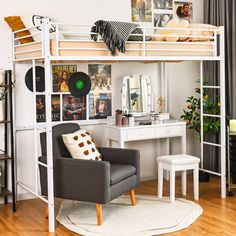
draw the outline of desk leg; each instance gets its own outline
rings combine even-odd
[[[186,126],[183,131],[183,136],[181,138],[181,150],[182,154],[186,154]]]
[[[186,185],[187,181],[187,170],[183,170],[181,174],[182,182],[182,195],[185,196],[186,196],[187,188],[187,183]]]

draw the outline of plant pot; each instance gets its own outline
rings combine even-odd
[[[210,177],[209,173],[203,172],[204,171],[199,171],[199,182],[209,182],[210,178]]]

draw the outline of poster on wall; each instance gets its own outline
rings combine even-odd
[[[193,3],[189,1],[175,1],[174,4],[174,10],[175,18],[178,18],[180,20],[188,20],[191,24],[193,17]]]
[[[53,87],[53,92],[69,92],[68,86],[68,82],[69,78],[73,73],[77,72],[77,66],[75,65],[53,65],[52,68]]]
[[[173,19],[173,14],[165,13],[154,13],[154,27],[165,27],[170,20]]]
[[[153,7],[154,9],[167,10],[173,10],[173,0],[153,0]]]
[[[46,120],[46,114],[45,99],[45,95],[36,95],[36,122],[45,122]]]
[[[131,0],[131,8],[132,22],[152,22],[152,5],[151,0]]]
[[[51,104],[52,117],[52,121],[60,121],[60,95],[58,94],[56,95],[52,95],[51,98],[51,103],[52,105]]]
[[[36,122],[40,123],[41,122],[46,122],[46,110],[45,95],[36,95]],[[51,98],[51,107],[52,115],[51,113],[52,119],[52,121],[60,121],[60,95],[52,95]]]
[[[73,96],[69,94],[63,94],[63,121],[76,120],[86,120],[86,96],[79,98]]]
[[[89,119],[104,119],[108,117],[106,116],[111,116],[112,112],[112,94],[110,93],[101,93],[97,94],[91,93],[89,95]]]
[[[88,73],[91,80],[92,85],[91,87],[91,91],[97,92],[102,91],[110,91],[111,89],[111,65],[105,64],[89,64],[88,67]]]

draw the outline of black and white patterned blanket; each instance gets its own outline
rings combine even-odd
[[[125,44],[127,40],[134,41],[142,41],[143,37],[139,35],[138,36],[130,35],[131,34],[143,34],[142,30],[137,27],[141,27],[138,24],[126,22],[108,21],[100,20],[95,22],[93,27],[91,28],[91,32],[97,34],[91,34],[91,40],[92,38],[96,42],[98,38],[98,34],[101,36],[107,47],[111,52],[112,55],[115,55],[117,50],[123,53],[127,52],[126,51]],[[147,41],[151,39],[151,37],[146,37],[145,40]]]

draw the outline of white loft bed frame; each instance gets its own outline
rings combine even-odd
[[[143,53],[139,56],[79,56],[80,50],[98,50],[91,48],[71,48],[68,50],[74,50],[78,51],[78,56],[59,56],[59,51],[62,49],[58,46],[60,41],[83,41],[85,40],[67,39],[61,40],[59,36],[61,32],[65,35],[87,35],[87,38],[91,33],[88,31],[61,31],[58,29],[62,26],[78,26],[83,27],[86,25],[76,25],[53,23],[56,27],[56,33],[55,37],[56,45],[56,55],[51,57],[50,48],[50,43],[49,26],[50,23],[46,18],[41,25],[42,31],[34,35],[38,35],[42,43],[42,56],[20,59],[16,59],[16,48],[21,46],[15,46],[15,41],[24,38],[31,36],[31,35],[18,38],[15,35],[18,31],[11,33],[11,47],[12,53],[10,61],[14,76],[15,63],[32,63],[33,69],[33,74],[34,82],[33,87],[35,92],[35,70],[36,62],[43,62],[45,69],[45,93],[40,93],[34,92],[34,102],[36,99],[36,94],[45,94],[46,106],[46,123],[44,127],[41,125],[36,123],[36,110],[34,116],[34,120],[35,124],[32,126],[27,126],[19,128],[15,126],[15,132],[23,130],[34,130],[35,146],[35,189],[31,189],[21,182],[17,180],[16,185],[21,187],[38,197],[48,205],[49,211],[49,232],[55,232],[54,206],[53,163],[52,136],[52,125],[56,123],[51,121],[51,104],[52,84],[50,79],[51,77],[51,63],[57,61],[82,61],[86,62],[91,61],[98,61],[103,62],[110,61],[115,62],[119,61],[146,62],[161,62],[161,72],[162,94],[166,99],[168,98],[167,81],[167,66],[165,62],[180,61],[200,61],[200,97],[202,102],[203,96],[203,89],[205,88],[220,89],[220,102],[221,104],[220,115],[215,115],[203,114],[203,106],[201,101],[201,137],[203,137],[203,120],[204,116],[216,117],[221,120],[221,140],[220,144],[206,142],[201,140],[201,170],[211,174],[216,175],[221,177],[221,197],[226,198],[226,156],[225,152],[226,148],[225,125],[225,71],[224,48],[224,28],[221,27],[214,29],[214,36],[210,37],[211,41],[206,43],[212,43],[214,46],[214,51],[212,56],[147,56],[148,49],[146,49],[147,44],[152,42],[145,42],[145,36],[153,36],[155,35],[146,33],[152,30],[157,29],[157,27],[142,28],[144,39],[141,43],[143,44],[143,49],[131,49],[134,50],[139,50]],[[209,145],[221,148],[221,173],[211,171],[204,169],[203,162],[203,145]],[[203,86],[203,61],[220,61],[220,85],[214,86]],[[38,131],[46,131],[47,143],[47,165],[38,161],[38,153],[37,149],[38,135]],[[41,165],[47,168],[48,182],[48,199],[40,195],[38,187],[38,166]],[[174,45],[183,44],[183,42],[173,42]],[[174,29],[182,32],[187,29],[180,29]],[[190,29],[193,30],[200,30],[204,31],[207,29]],[[203,42],[195,42],[196,45]],[[36,27],[28,28],[26,29],[31,29]],[[89,41],[89,38],[84,41]],[[189,41],[184,44],[190,43]]]

